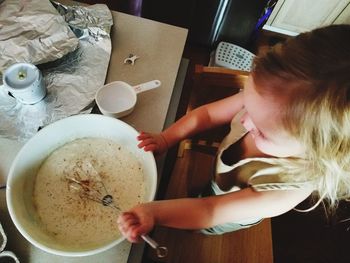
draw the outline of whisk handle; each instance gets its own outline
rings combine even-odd
[[[147,235],[142,235],[141,238],[146,242],[154,249],[155,249],[160,246],[159,245],[154,239],[153,239],[149,236]]]
[[[167,247],[161,246],[153,239],[150,236],[146,235],[141,235],[141,238],[146,242],[154,249],[156,250],[156,253],[159,258],[167,257],[168,251]]]

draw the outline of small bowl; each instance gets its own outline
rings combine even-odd
[[[130,85],[122,81],[115,81],[105,85],[99,89],[96,93],[95,99],[96,103],[102,114],[108,116],[116,118],[120,118],[125,116],[129,114],[133,111],[137,101],[137,94],[142,92],[156,88],[160,86],[161,82],[158,80],[151,81],[134,86],[130,86]]]

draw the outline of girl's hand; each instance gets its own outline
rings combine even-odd
[[[142,205],[138,205],[131,210],[127,212],[122,213],[117,220],[119,229],[125,238],[126,238],[131,242],[136,243],[142,241],[140,236],[149,233],[153,229],[154,225],[154,216],[146,207]]]
[[[141,132],[139,136],[137,136],[137,138],[140,142],[138,145],[139,148],[143,148],[145,152],[150,151],[151,151],[155,154],[161,154],[165,152],[168,148],[168,145],[164,137],[160,134],[154,134],[145,132]]]

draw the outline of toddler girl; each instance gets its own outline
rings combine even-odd
[[[160,134],[141,133],[138,137],[140,141],[139,147],[159,155],[180,141],[195,134],[220,125],[231,123],[231,131],[221,143],[216,160],[216,170],[211,186],[198,198],[187,198],[157,201],[138,205],[121,215],[118,219],[119,229],[130,242],[138,242],[140,235],[149,233],[155,225],[186,229],[199,229],[206,234],[219,234],[244,228],[258,223],[261,219],[280,215],[292,209],[314,192],[319,196],[319,201],[327,200],[331,207],[335,207],[338,200],[348,198],[350,194],[350,31],[350,25],[333,25],[301,34],[273,47],[270,51],[254,60],[253,69],[242,92],[230,97],[200,107],[190,112]]]

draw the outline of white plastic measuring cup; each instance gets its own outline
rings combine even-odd
[[[142,92],[156,88],[160,86],[161,82],[158,80],[154,80],[134,86],[130,86],[130,85],[122,81],[115,81],[107,84],[100,88],[96,93],[95,99],[96,103],[102,114],[116,118],[120,118],[129,114],[132,112],[136,104],[137,98],[137,94]]]

